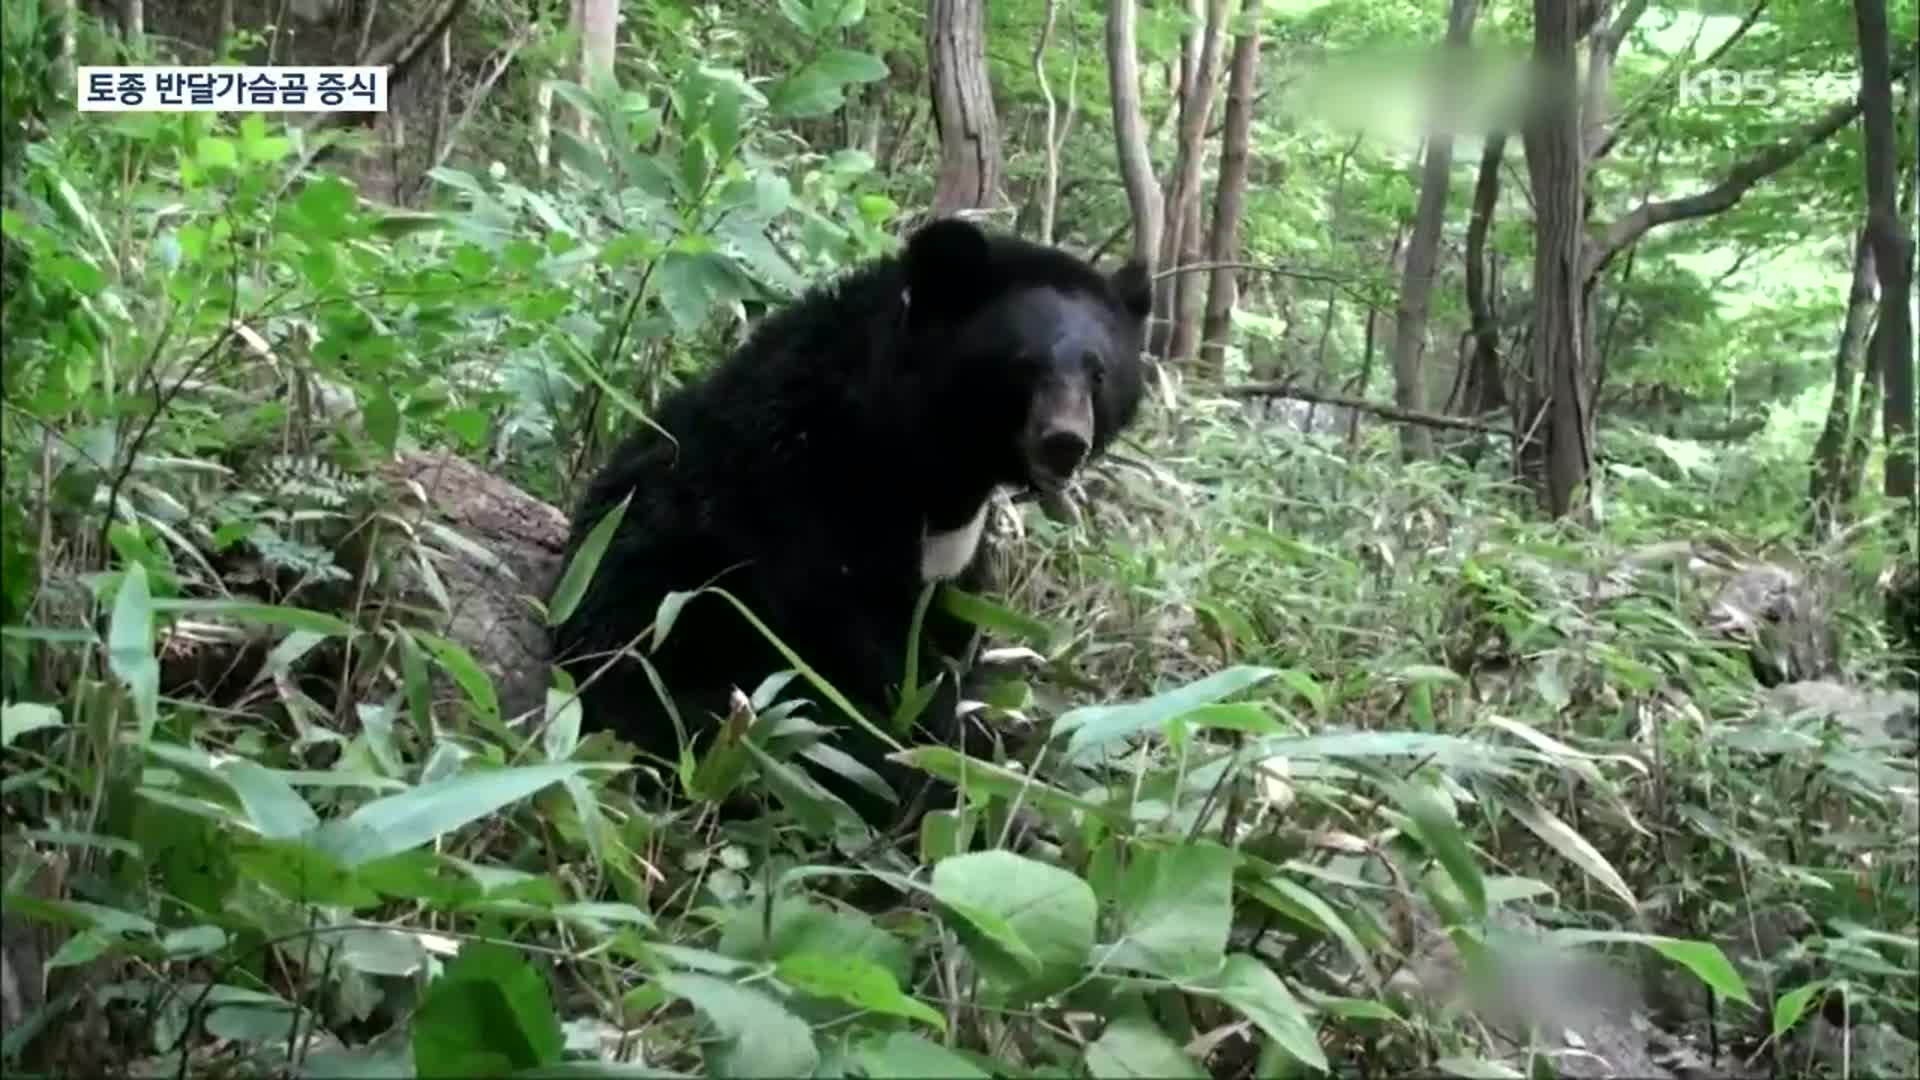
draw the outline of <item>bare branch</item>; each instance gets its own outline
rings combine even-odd
[[[1860,115],[1861,105],[1858,98],[1832,107],[1820,119],[1783,142],[1775,144],[1735,164],[1718,184],[1704,191],[1677,199],[1645,203],[1609,226],[1588,253],[1583,269],[1584,279],[1590,281],[1618,255],[1652,229],[1670,223],[1715,215],[1734,207],[1757,183],[1794,163],[1808,151],[1854,121]]]
[[[1342,395],[1326,393],[1282,383],[1252,383],[1224,387],[1219,391],[1229,397],[1275,397],[1348,408],[1373,414],[1392,421],[1436,428],[1470,431],[1510,438],[1511,432],[1507,429],[1470,419],[1409,410]]]

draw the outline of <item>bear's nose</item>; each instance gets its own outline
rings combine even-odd
[[[1088,447],[1087,441],[1077,432],[1069,430],[1055,430],[1042,437],[1039,449],[1042,462],[1055,476],[1063,478],[1068,476],[1079,466],[1086,455]]]

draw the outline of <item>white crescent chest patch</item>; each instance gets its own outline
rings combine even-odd
[[[959,575],[973,559],[980,545],[991,499],[983,501],[969,521],[958,528],[941,532],[928,532],[923,524],[921,575],[922,582],[951,580]]]

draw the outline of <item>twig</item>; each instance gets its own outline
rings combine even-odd
[[[1431,427],[1471,431],[1505,437],[1510,436],[1509,430],[1475,420],[1403,409],[1347,396],[1316,391],[1281,383],[1252,383],[1223,387],[1218,391],[1230,397],[1276,397],[1348,408],[1369,413],[1394,421]]]

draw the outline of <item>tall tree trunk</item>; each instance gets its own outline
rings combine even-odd
[[[958,210],[996,206],[1001,200],[1003,159],[986,59],[985,0],[930,0],[927,23],[927,45],[934,121],[941,148],[941,164],[933,200],[934,216],[947,216]]]
[[[1825,539],[1842,522],[1845,504],[1852,493],[1845,490],[1846,470],[1857,400],[1873,396],[1876,388],[1862,379],[1856,395],[1855,366],[1873,314],[1875,276],[1873,251],[1868,232],[1863,226],[1856,239],[1847,305],[1834,361],[1834,381],[1828,414],[1812,455],[1809,486],[1809,525],[1815,539]]]
[[[1483,145],[1466,242],[1465,270],[1467,306],[1470,314],[1473,343],[1462,401],[1466,415],[1481,416],[1507,408],[1507,398],[1499,348],[1499,328],[1488,281],[1489,258],[1485,249],[1499,194],[1501,167],[1505,157],[1506,135],[1500,131],[1488,132]]]
[[[1889,35],[1885,0],[1855,0],[1854,7],[1861,72],[1861,106],[1864,126],[1869,233],[1880,290],[1879,312],[1870,347],[1879,356],[1885,399],[1882,414],[1886,446],[1885,495],[1896,504],[1907,501],[1905,525],[1898,533],[1905,544],[1913,544],[1916,505],[1920,505],[1920,488],[1916,488],[1916,466],[1920,464],[1920,446],[1916,446],[1911,313],[1913,243],[1902,220],[1897,183],[1899,150],[1895,141]]]
[[[1058,138],[1059,118],[1055,99],[1047,76],[1045,60],[1057,19],[1059,0],[1045,0],[1043,27],[1032,57],[1032,67],[1044,101],[1045,132],[1043,145],[1044,177],[1039,203],[1039,239],[1042,244],[1053,245],[1058,200],[1060,143]]]
[[[1236,38],[1230,63],[1229,82],[1222,137],[1221,167],[1217,184],[1207,260],[1216,264],[1234,263],[1240,256],[1240,226],[1249,171],[1251,116],[1259,50],[1262,0],[1243,0],[1242,15],[1246,28]],[[1215,373],[1223,371],[1236,298],[1236,273],[1228,266],[1218,265],[1211,272],[1202,331],[1202,358],[1207,369]]]
[[[1426,412],[1423,363],[1430,299],[1451,180],[1455,74],[1463,70],[1460,58],[1465,54],[1477,9],[1476,0],[1451,0],[1442,69],[1432,93],[1433,110],[1430,119],[1419,199],[1397,311],[1392,356],[1396,406],[1408,412]],[[1422,425],[1402,424],[1399,429],[1403,458],[1426,458],[1432,455],[1432,432]]]
[[[1166,231],[1161,240],[1161,262],[1169,268],[1197,261],[1200,250],[1200,204],[1205,143],[1227,17],[1227,0],[1207,0],[1205,21],[1200,30],[1197,51],[1189,45],[1180,104],[1173,180],[1166,199]],[[1191,358],[1197,344],[1200,312],[1196,309],[1200,285],[1191,275],[1183,274],[1155,298],[1165,320],[1163,357],[1175,361]]]
[[[120,0],[119,11],[119,19],[124,39],[136,48],[143,44],[144,34],[144,0]]]
[[[1530,469],[1545,508],[1556,518],[1585,511],[1590,468],[1584,366],[1587,335],[1584,298],[1582,235],[1584,177],[1576,49],[1578,6],[1564,0],[1534,0],[1535,33],[1533,53],[1537,104],[1525,127],[1524,144],[1536,215],[1530,384],[1525,412],[1520,419],[1523,467]]]
[[[1163,226],[1161,193],[1152,166],[1140,94],[1140,74],[1136,36],[1137,0],[1109,0],[1105,33],[1115,138],[1119,169],[1125,186],[1133,222],[1133,256],[1156,269]]]
[[[584,85],[591,90],[599,90],[602,82],[610,82],[614,75],[617,27],[619,5],[618,0],[584,0],[583,10],[582,65]]]

